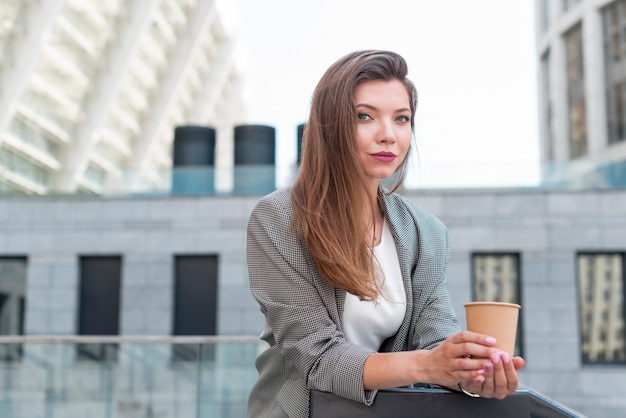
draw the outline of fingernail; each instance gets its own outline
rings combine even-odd
[[[498,364],[500,360],[500,354],[498,353],[491,355],[491,360],[494,364]]]
[[[485,340],[487,344],[492,344],[490,345],[496,344],[497,340],[495,338],[491,337],[487,337]]]
[[[485,370],[483,369],[479,369],[478,371],[477,369],[477,374],[479,375],[483,375],[485,372]]]
[[[508,364],[510,360],[509,356],[508,354],[503,352],[502,354],[501,352],[501,357],[504,364]]]
[[[493,367],[495,367],[491,364],[487,364],[485,367],[485,368],[487,372],[491,372],[493,371]]]

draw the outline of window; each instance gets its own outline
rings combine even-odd
[[[580,311],[580,325],[583,363],[626,363],[626,344],[624,338],[625,315],[624,308],[624,283],[625,279],[624,270],[624,253],[581,252],[577,256],[577,269]]]
[[[543,135],[544,141],[543,146],[545,158],[546,160],[551,161],[555,159],[553,141],[554,136],[553,134],[554,128],[553,130],[552,98],[550,90],[551,81],[550,76],[550,66],[551,60],[549,50],[541,57],[542,87],[542,111]]]
[[[626,1],[622,0],[612,3],[602,10],[604,54],[606,84],[607,123],[609,145],[626,140],[626,110],[624,105],[626,80],[626,74],[623,69],[626,58]]]
[[[582,29],[581,25],[577,25],[565,35],[567,62],[568,101],[569,113],[569,130],[570,158],[576,158],[584,155],[588,152],[587,145],[586,104],[584,89],[584,75],[583,56]]]
[[[173,334],[178,336],[207,335],[215,335],[217,330],[217,291],[218,257],[214,255],[182,255],[175,257],[174,321],[173,328]],[[200,354],[198,345],[175,344],[172,358],[177,361],[196,361]],[[213,358],[212,347],[206,347],[203,359]]]
[[[565,11],[572,7],[576,4],[580,2],[580,0],[563,0],[563,10],[565,10]]]
[[[82,256],[80,260],[79,320],[78,329],[78,335],[119,335],[119,322],[121,273],[122,259],[118,256]],[[117,359],[117,344],[78,344],[78,358],[82,360],[107,361],[113,361]]]
[[[551,23],[550,2],[549,0],[541,0],[540,12],[541,14],[540,20],[540,24],[541,32],[544,33],[549,29]]]
[[[520,262],[520,256],[516,253],[474,253],[472,256],[472,296],[474,301],[484,301],[516,303],[521,305]],[[522,350],[523,346],[522,335],[522,316],[520,315],[518,326],[515,351],[516,355],[523,355]]]
[[[24,335],[24,329],[25,297],[26,293],[26,275],[27,257],[0,257],[0,335]],[[2,344],[0,347],[0,360],[5,360],[9,361],[21,358],[22,351],[21,344]]]

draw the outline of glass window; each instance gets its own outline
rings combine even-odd
[[[550,4],[550,0],[541,0],[540,13],[541,13],[540,22],[540,27],[542,33],[546,32],[550,26],[551,21]]]
[[[79,263],[80,273],[79,312],[78,335],[119,335],[121,273],[122,261],[121,256],[82,256]],[[115,361],[117,357],[117,344],[78,344],[78,358],[82,360],[101,361]]]
[[[563,0],[563,9],[566,10],[567,10],[572,7],[576,4],[580,2],[580,0]]]
[[[24,335],[24,329],[25,307],[26,289],[26,279],[27,257],[0,257],[0,335]],[[13,360],[21,357],[21,345],[15,344],[2,344],[0,347],[0,360]]]
[[[549,50],[541,57],[542,87],[542,112],[543,134],[544,142],[543,146],[546,160],[550,161],[554,160],[553,129],[552,104],[552,97],[550,91],[551,80],[550,77],[550,52]]]
[[[472,292],[474,301],[486,301],[516,303],[521,305],[520,260],[519,254],[515,253],[476,253],[472,255]],[[522,336],[522,319],[520,314],[517,334],[515,351],[516,355],[523,355],[522,350],[523,345]]]
[[[217,331],[217,293],[218,271],[218,255],[181,255],[175,257],[174,319],[173,334],[180,336],[194,336],[215,335]],[[178,344],[174,346],[173,360],[180,361],[194,361],[198,359],[200,345]],[[206,356],[213,357],[211,353],[204,352],[203,357],[207,361]]]
[[[45,187],[48,176],[48,174],[44,168],[34,163],[29,159],[10,150],[8,148],[0,147],[0,166],[4,168],[5,170],[24,178],[38,186]]]
[[[584,89],[584,75],[583,56],[582,29],[581,25],[577,25],[565,35],[565,39],[567,59],[568,105],[569,109],[569,129],[570,157],[573,158],[581,157],[587,153],[586,103]]]
[[[579,290],[581,340],[582,358],[584,363],[626,363],[626,346],[624,338],[624,325],[625,321],[624,302],[624,253],[578,253],[577,258],[577,270]]]
[[[626,140],[626,110],[624,104],[624,99],[626,84],[626,72],[624,72],[624,62],[626,58],[626,0],[620,0],[612,3],[602,10],[604,55],[606,80],[607,125],[609,145]]]

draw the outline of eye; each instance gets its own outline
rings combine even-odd
[[[366,113],[358,113],[358,115],[357,116],[360,121],[364,121],[372,118],[371,117],[371,116]]]
[[[409,122],[411,118],[405,115],[401,115],[397,117],[396,120],[400,122]]]

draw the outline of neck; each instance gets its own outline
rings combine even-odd
[[[372,223],[370,229],[372,236],[374,246],[380,244],[382,233],[384,221],[384,216],[381,210],[378,209],[372,218]]]
[[[368,191],[371,197],[372,197],[375,199],[377,199],[378,194],[378,190],[380,183],[380,181],[378,180],[373,180],[368,186]]]

